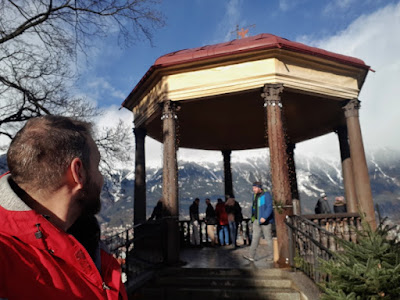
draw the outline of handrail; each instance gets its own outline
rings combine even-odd
[[[296,231],[300,233],[309,239],[319,247],[329,253],[332,254],[332,252],[318,241],[315,239],[310,235],[308,233],[297,228],[285,220],[285,224],[291,228],[291,229]],[[327,235],[333,236],[335,235],[327,231],[322,228],[318,228]],[[314,223],[313,224],[312,221],[310,225],[314,225],[316,227]],[[307,221],[306,218],[305,221]]]
[[[338,242],[339,239],[344,239],[348,241],[356,242],[355,227],[358,227],[360,223],[360,218],[358,214],[350,213],[342,214],[327,214],[321,215],[291,216],[286,218],[285,223],[287,225],[289,236],[289,262],[292,267],[301,270],[313,280],[317,283],[327,280],[327,274],[321,273],[319,266],[320,260],[328,260],[332,258],[334,251],[342,251],[341,246]],[[326,228],[321,227],[325,225]]]
[[[126,232],[127,231],[134,229],[140,226],[142,226],[143,223],[139,223],[141,224],[137,224],[126,229],[122,231],[111,236],[107,236],[103,241],[103,242],[107,243],[107,241],[112,239]]]
[[[127,284],[131,284],[132,280],[134,281],[146,272],[156,267],[158,262],[156,262],[137,257],[137,255],[132,252],[137,249],[137,242],[140,241],[153,240],[155,235],[159,234],[162,226],[160,221],[154,221],[152,222],[148,222],[137,224],[126,229],[125,230],[107,237],[102,240],[105,245],[109,248],[109,250],[119,262],[122,270],[123,282]],[[148,225],[152,226],[150,230],[144,229]]]
[[[193,246],[191,238],[193,234],[193,230],[192,225],[190,220],[179,220],[180,235],[181,241],[181,246],[186,247]],[[243,244],[249,245],[251,242],[251,228],[250,224],[252,220],[248,218],[244,218],[239,224],[238,233],[238,238],[243,239]],[[199,229],[200,241],[200,245],[209,245],[208,238],[208,233],[206,228],[206,224],[204,220],[199,220],[199,224],[200,230]],[[218,229],[219,225],[215,225],[215,236],[218,240]]]

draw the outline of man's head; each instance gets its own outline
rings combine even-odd
[[[91,212],[97,212],[100,207],[99,197],[103,180],[98,168],[100,155],[91,135],[91,127],[90,123],[74,120],[70,118],[58,116],[47,116],[38,118],[30,119],[17,134],[11,143],[7,155],[7,162],[12,177],[16,184],[28,192],[43,193],[51,193],[66,185],[69,177],[67,175],[75,163],[84,177],[83,184],[76,196],[77,200],[82,204],[82,209]]]
[[[335,197],[335,202],[337,203],[341,203],[345,204],[345,200],[343,196],[339,196]]]
[[[210,200],[211,199],[207,198],[206,197],[205,202],[207,205],[210,204]]]
[[[199,205],[200,199],[199,198],[195,198],[194,203],[197,205]]]
[[[326,200],[327,198],[327,196],[325,192],[322,192],[320,195],[321,198]]]
[[[258,194],[262,192],[262,183],[258,181],[256,182],[254,182],[252,186],[253,192],[253,193]]]

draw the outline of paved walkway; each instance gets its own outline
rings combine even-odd
[[[244,246],[234,249],[230,246],[223,246],[195,248],[186,248],[181,251],[180,256],[181,260],[187,263],[184,267],[187,268],[274,268],[274,263],[266,260],[266,245],[259,245],[256,256],[256,262],[251,262],[242,257],[243,255],[248,253],[249,246]]]

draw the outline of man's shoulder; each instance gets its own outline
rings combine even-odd
[[[266,197],[271,197],[271,193],[267,190],[263,190],[262,194],[260,195]]]

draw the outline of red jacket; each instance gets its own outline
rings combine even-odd
[[[222,203],[217,203],[216,208],[215,210],[219,226],[220,225],[228,225],[228,216],[225,209],[225,203],[221,202]]]
[[[10,299],[54,299],[58,300],[83,299],[127,299],[125,289],[121,281],[120,265],[110,254],[100,249],[101,263],[100,272],[84,247],[71,235],[57,228],[44,217],[32,210],[14,193],[9,184],[9,175],[0,179],[0,298]]]

